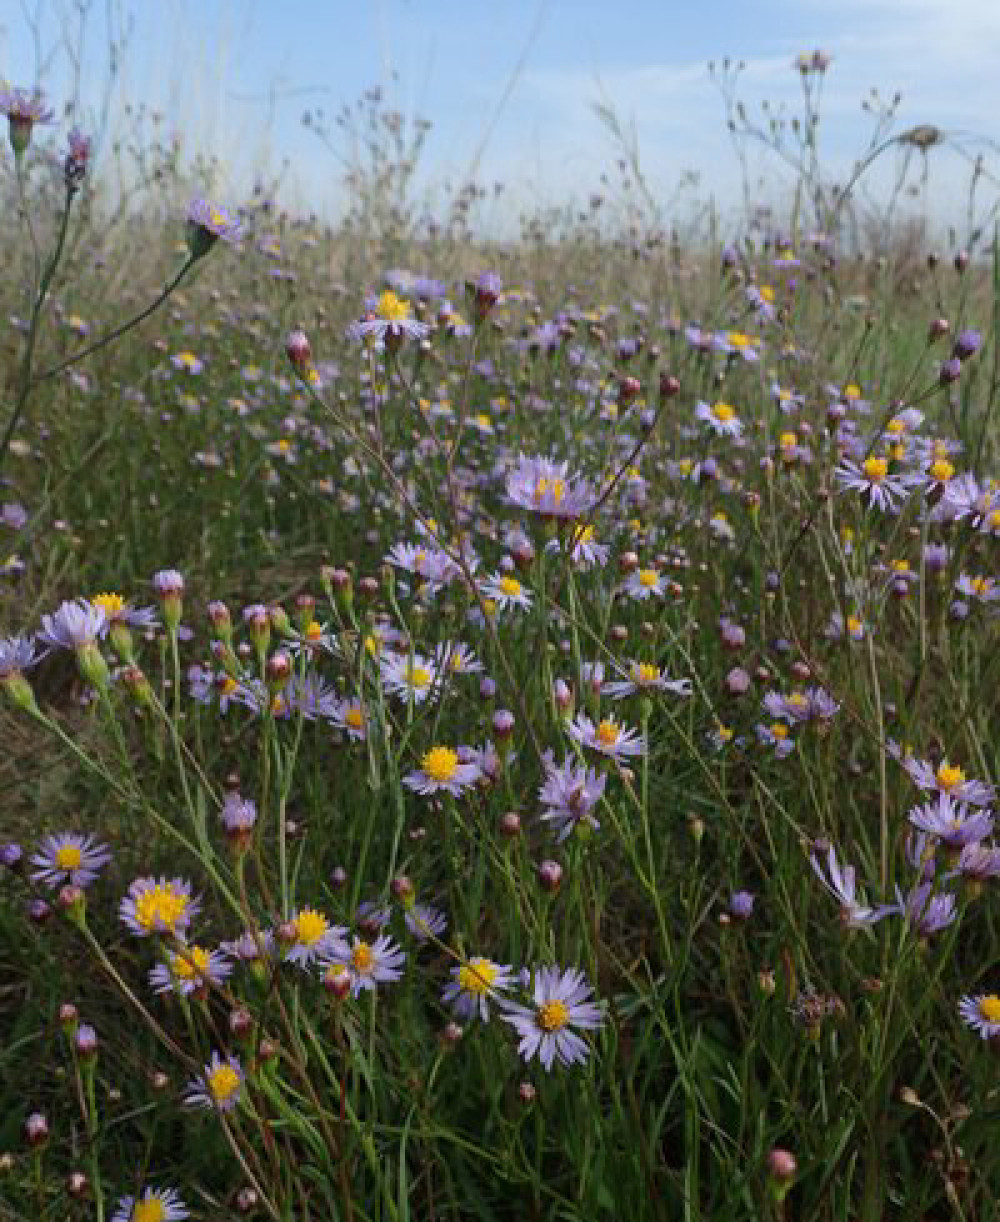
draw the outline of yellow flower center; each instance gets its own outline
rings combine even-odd
[[[693,460],[689,458],[680,459],[678,466],[679,473],[683,476],[687,476],[691,474],[694,464]]]
[[[620,728],[613,720],[602,720],[598,725],[595,732],[595,736],[599,743],[605,746],[612,746],[616,744],[620,736]]]
[[[560,1000],[551,1000],[539,1006],[536,1013],[536,1023],[544,1032],[555,1032],[566,1026],[569,1021],[569,1010],[566,1004]]]
[[[644,663],[640,663],[633,666],[632,671],[632,678],[639,683],[652,683],[657,681],[660,677],[660,672],[658,667],[652,664]]]
[[[353,729],[360,730],[363,725],[363,717],[360,708],[354,708],[347,711],[344,718],[345,723]]]
[[[224,1064],[219,1066],[208,1075],[207,1082],[208,1090],[215,1101],[220,1105],[226,1103],[240,1088],[240,1078],[235,1069],[229,1064]]]
[[[990,512],[987,518],[992,529],[1000,530],[1000,509],[995,509]]]
[[[315,642],[321,638],[323,632],[322,625],[317,621],[313,620],[305,627],[304,635],[308,641]]]
[[[844,387],[844,397],[848,399],[858,399],[861,395],[861,388],[856,384],[851,383]]]
[[[392,322],[404,321],[410,317],[410,306],[408,302],[390,290],[386,290],[379,297],[377,308],[377,314],[381,319]]]
[[[91,601],[93,606],[103,610],[107,619],[111,620],[117,617],[124,611],[126,603],[123,597],[115,593],[103,593],[95,596]]]
[[[161,1199],[157,1197],[149,1197],[136,1203],[132,1211],[130,1222],[164,1222],[167,1216],[165,1207]]]
[[[210,961],[210,953],[200,946],[193,945],[185,948],[183,952],[170,955],[170,967],[175,976],[182,980],[204,979],[208,973]]]
[[[894,417],[889,423],[886,430],[893,435],[898,436],[905,432],[906,428],[906,421],[899,417]]]
[[[657,585],[659,578],[658,570],[652,569],[640,569],[638,572],[638,581],[640,585],[646,588],[651,588]]]
[[[773,737],[779,740],[783,740],[787,738],[789,734],[788,728],[784,723],[776,722],[771,725],[770,730]]]
[[[955,469],[952,463],[946,459],[940,458],[934,461],[930,466],[929,473],[934,480],[940,482],[946,482],[952,479],[955,473]]]
[[[736,331],[730,331],[727,336],[729,344],[738,349],[742,349],[751,345],[753,341],[749,335]]]
[[[351,953],[352,966],[360,973],[369,974],[372,970],[374,963],[374,954],[371,946],[366,941],[359,941],[354,947]]]
[[[453,749],[443,746],[437,746],[426,752],[421,761],[422,768],[426,775],[436,782],[448,782],[454,775],[458,766],[458,755]]]
[[[136,903],[136,921],[144,929],[148,931],[163,929],[174,933],[177,925],[183,918],[189,905],[189,897],[169,883],[155,885],[144,891]]]
[[[939,785],[944,792],[950,792],[965,781],[964,771],[958,767],[943,763],[936,772],[936,778]]]
[[[883,482],[887,476],[888,472],[888,460],[884,458],[876,458],[872,457],[865,460],[862,468],[865,476],[870,482],[875,484]]]
[[[560,504],[565,494],[566,488],[565,482],[560,479],[554,479],[550,481],[541,477],[536,484],[534,498],[536,503],[540,502],[548,493],[556,505]]]
[[[992,994],[982,998],[979,1004],[979,1010],[983,1019],[991,1023],[1000,1023],[1000,996]]]
[[[893,561],[892,567],[893,571],[899,574],[907,574],[910,570],[909,562],[905,559]]]
[[[861,634],[863,627],[862,621],[855,616],[848,616],[846,622],[846,626],[849,633],[853,635]]]
[[[326,917],[318,911],[313,909],[304,909],[293,918],[296,933],[296,939],[299,944],[307,946],[313,946],[326,934],[329,928],[329,923]]]
[[[60,870],[71,871],[78,869],[82,861],[82,852],[80,848],[74,845],[65,845],[57,850],[54,856],[55,863]]]
[[[976,577],[971,580],[971,587],[974,593],[980,596],[986,595],[991,589],[993,582],[991,578],[983,577]]]
[[[730,742],[733,738],[735,732],[732,728],[718,722],[716,729],[716,735],[723,744]]]
[[[230,676],[226,676],[221,682],[220,689],[223,695],[230,695],[237,689],[238,685],[237,681]]]
[[[458,977],[460,986],[465,992],[480,996],[486,995],[492,986],[498,971],[497,967],[487,959],[476,957],[460,967]]]
[[[779,438],[779,445],[781,449],[792,449],[796,447],[798,443],[797,435],[793,432],[783,432]]]
[[[430,685],[432,677],[431,671],[425,667],[417,665],[412,665],[407,668],[406,674],[406,678],[409,684],[415,688],[422,689]]]
[[[503,576],[499,582],[499,587],[503,594],[513,597],[521,594],[522,590],[522,585],[517,579],[509,576]]]
[[[786,703],[797,709],[805,708],[807,704],[807,700],[804,694],[798,692],[788,695]]]
[[[726,423],[733,420],[736,416],[736,410],[731,404],[720,402],[715,404],[711,410],[713,415],[719,422]]]

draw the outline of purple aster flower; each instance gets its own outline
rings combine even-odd
[[[996,993],[965,996],[959,1002],[959,1012],[963,1020],[985,1040],[1000,1039],[1000,997]]]
[[[971,843],[963,847],[959,856],[955,873],[973,882],[981,883],[994,878],[1000,878],[1000,848],[984,845],[980,843]]]
[[[749,920],[753,913],[755,898],[753,894],[747,891],[737,891],[730,897],[729,912],[732,917],[742,921]]]
[[[613,718],[605,718],[596,724],[583,713],[578,713],[567,727],[571,738],[588,748],[615,760],[643,754],[646,746],[643,736],[635,730],[620,724]]]
[[[132,932],[142,937],[162,933],[178,936],[184,933],[200,908],[200,902],[192,896],[190,883],[179,878],[172,879],[145,877],[133,881],[119,907],[119,916]]]
[[[480,769],[475,763],[461,763],[458,751],[446,746],[431,747],[422,757],[420,768],[404,777],[402,784],[423,796],[443,791],[457,797],[480,779]]]
[[[544,457],[529,458],[520,454],[513,470],[507,474],[506,493],[509,504],[541,516],[563,520],[575,520],[587,514],[594,504],[594,494],[588,482],[581,476],[569,473],[569,464]]]
[[[828,846],[825,867],[817,850],[810,855],[810,865],[822,884],[841,905],[841,919],[846,928],[854,929],[875,923],[896,910],[892,907],[871,908],[862,902],[858,895],[856,884],[856,875],[854,867],[848,865],[840,866],[834,846]]]
[[[97,842],[93,836],[73,833],[61,833],[48,836],[42,841],[38,851],[31,859],[31,863],[39,868],[31,874],[33,881],[40,882],[51,888],[56,888],[65,884],[85,888],[95,881],[101,870],[113,857],[107,846]]]
[[[257,808],[252,800],[242,798],[237,792],[228,792],[225,797],[220,814],[222,824],[226,836],[234,840],[244,842],[248,839],[257,821]]]
[[[326,977],[331,978],[347,973],[350,983],[352,996],[356,998],[362,990],[374,990],[379,984],[395,982],[399,979],[406,956],[386,935],[381,935],[373,943],[355,936],[350,946],[343,942],[325,961]]]
[[[68,191],[73,194],[78,191],[86,175],[91,153],[91,140],[74,127],[68,135],[68,145],[63,164],[64,182]]]
[[[202,1074],[189,1083],[184,1098],[184,1103],[190,1107],[213,1108],[224,1112],[233,1110],[240,1101],[245,1075],[239,1060],[233,1055],[223,1055],[214,1050],[210,1063],[204,1067]]]
[[[500,1017],[514,1027],[520,1038],[519,1053],[527,1062],[537,1055],[548,1073],[556,1060],[567,1066],[583,1062],[588,1054],[587,1044],[573,1028],[596,1030],[602,1025],[604,1017],[602,1006],[590,1000],[594,993],[579,970],[552,967],[536,969],[532,992],[533,1006],[527,1007],[511,1002],[503,1002]]]
[[[501,965],[481,957],[473,957],[452,969],[450,981],[442,993],[442,1000],[451,1007],[457,1017],[464,1021],[470,1021],[478,1017],[486,1023],[489,1019],[489,1002],[513,986],[517,977],[509,965]]]
[[[695,418],[700,422],[706,425],[715,435],[736,439],[741,437],[743,432],[743,425],[738,416],[735,408],[730,404],[720,401],[711,406],[702,400],[696,404],[695,413]]]
[[[316,962],[330,955],[346,945],[347,928],[331,924],[325,914],[314,908],[305,908],[295,912],[287,923],[294,931],[294,937],[284,956],[286,961],[294,963],[303,968],[307,968]]]
[[[147,1188],[140,1197],[125,1196],[119,1199],[116,1211],[112,1217],[110,1222],[182,1222],[190,1216],[189,1212],[176,1189],[157,1189]]]
[[[149,983],[154,992],[160,994],[172,991],[185,996],[204,997],[210,987],[221,984],[232,972],[232,965],[222,949],[209,950],[197,945],[180,944],[176,949],[168,950],[166,962],[156,965],[149,973]]]
[[[0,525],[4,526],[16,531],[22,529],[28,521],[28,515],[23,506],[15,502],[0,504]]]
[[[910,823],[917,828],[937,838],[950,849],[960,849],[980,842],[990,835],[993,828],[993,816],[988,810],[973,810],[947,793],[938,793],[935,800],[911,809],[908,816]]]
[[[938,792],[949,796],[960,802],[975,806],[987,806],[994,800],[994,787],[980,781],[967,779],[962,769],[943,760],[937,768],[927,761],[908,756],[901,759],[903,768],[918,787],[926,792]]]
[[[101,608],[82,599],[63,602],[57,611],[42,617],[42,628],[37,637],[50,650],[57,649],[78,650],[91,645],[106,634],[108,627],[107,616]]]
[[[397,347],[406,339],[417,341],[425,339],[430,331],[429,325],[412,317],[410,303],[391,290],[386,290],[377,299],[369,300],[365,317],[348,328],[347,335],[352,340],[367,340],[386,346],[391,349]]]
[[[776,721],[768,725],[758,724],[755,728],[758,740],[765,746],[773,749],[776,758],[782,760],[788,757],[795,749],[795,740],[791,737],[788,725],[781,721]]]
[[[615,667],[623,678],[604,684],[603,690],[611,699],[620,700],[638,692],[668,692],[688,698],[692,693],[692,685],[690,680],[669,680],[661,671],[659,667],[652,664],[633,661],[625,668]]]
[[[934,893],[932,882],[923,882],[914,887],[904,898],[897,888],[897,904],[894,911],[905,918],[921,937],[928,937],[950,925],[957,917],[955,897],[952,893]]]
[[[417,903],[404,912],[404,923],[407,929],[414,938],[421,942],[427,941],[431,936],[440,937],[447,928],[447,917],[442,911],[430,905],[422,903]]]
[[[973,329],[967,329],[960,332],[956,337],[953,345],[952,356],[962,362],[974,355],[982,345],[982,337],[980,331]]]
[[[23,850],[20,845],[13,842],[8,842],[0,845],[0,866],[12,870],[17,869],[21,863],[23,858]]]
[[[548,757],[546,777],[539,791],[539,800],[546,808],[539,817],[544,821],[551,823],[558,833],[557,842],[562,843],[582,824],[596,831],[601,826],[592,812],[603,796],[607,780],[606,775],[568,758],[557,768]]]
[[[387,655],[380,659],[381,678],[385,690],[409,703],[419,704],[440,695],[439,674],[433,662],[416,653]]]
[[[631,598],[641,602],[651,597],[663,597],[666,592],[666,578],[656,569],[639,567],[632,571],[620,589]]]
[[[14,636],[0,639],[0,682],[19,675],[24,671],[32,667],[39,659],[34,640],[30,637]]]
[[[835,470],[835,477],[844,489],[859,492],[868,504],[884,512],[895,510],[899,501],[903,500],[922,478],[917,472],[890,473],[890,463],[887,458],[871,456],[857,463],[845,458]]]
[[[3,88],[0,92],[0,113],[7,117],[9,124],[9,138],[16,158],[20,158],[30,142],[33,129],[36,124],[49,124],[53,118],[53,111],[46,104],[42,92],[35,90],[30,92],[24,89]]]
[[[481,582],[479,588],[483,598],[493,603],[501,612],[513,607],[523,610],[529,609],[532,604],[532,593],[521,582],[510,573],[497,572]]]
[[[193,200],[188,209],[186,221],[188,246],[192,259],[199,259],[208,253],[219,239],[229,243],[236,241],[241,235],[241,228],[239,223],[227,209],[200,198]]]

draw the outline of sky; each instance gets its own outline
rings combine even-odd
[[[727,56],[745,63],[738,89],[753,117],[763,100],[795,110],[801,84],[792,64],[798,52],[819,46],[834,58],[824,80],[823,146],[833,172],[843,172],[867,141],[873,122],[860,105],[874,86],[885,101],[900,90],[899,128],[933,122],[955,142],[930,154],[928,205],[948,222],[967,181],[969,158],[982,151],[1000,166],[990,142],[1000,143],[1000,0],[617,0],[152,0],[0,0],[0,79],[28,86],[40,80],[55,103],[74,95],[73,62],[78,65],[81,122],[97,124],[109,78],[109,44],[124,39],[109,106],[121,126],[126,105],[143,104],[164,114],[164,129],[179,136],[185,154],[216,156],[223,170],[214,190],[239,197],[263,165],[282,175],[279,197],[292,206],[335,214],[341,203],[342,132],[335,128],[332,152],[301,124],[304,110],[332,115],[371,86],[381,86],[388,105],[432,122],[421,163],[420,187],[440,200],[446,183],[503,181],[507,189],[492,209],[552,207],[605,188],[600,176],[613,166],[619,148],[595,113],[595,103],[609,104],[636,139],[643,171],[657,200],[672,200],[680,182],[697,183],[688,193],[726,208],[740,193],[739,165],[727,132],[722,97],[707,67]],[[750,163],[765,189],[780,190],[779,166],[755,153]],[[872,179],[874,193],[888,191],[902,153],[893,149]],[[82,37],[77,20],[80,9],[88,11]]]

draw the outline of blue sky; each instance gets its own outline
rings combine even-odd
[[[793,104],[799,86],[790,62],[799,50],[820,46],[835,57],[825,84],[826,140],[833,165],[847,165],[869,128],[859,103],[873,85],[886,97],[902,90],[901,124],[931,122],[962,135],[966,151],[1000,135],[1000,0],[518,0],[110,0],[117,27],[132,26],[112,109],[141,101],[164,112],[187,152],[215,153],[225,166],[219,189],[238,197],[258,165],[290,162],[283,189],[289,203],[336,209],[338,164],[300,124],[303,109],[321,107],[330,115],[375,83],[402,112],[432,120],[422,181],[431,185],[462,178],[477,161],[481,181],[503,180],[517,203],[544,205],[587,195],[614,157],[614,145],[593,114],[593,102],[605,98],[635,127],[646,172],[656,191],[666,198],[686,170],[698,175],[699,191],[725,204],[739,188],[736,165],[724,126],[721,99],[707,72],[707,61],[728,56],[746,61],[742,91],[752,112],[762,99]],[[71,0],[8,0],[0,9],[0,78],[31,84],[39,71],[54,102],[67,95],[70,79],[65,48],[58,43],[72,13]],[[83,111],[98,107],[107,66],[105,4],[100,0],[88,29],[82,57]],[[965,163],[946,152],[933,157],[932,196],[945,208]],[[37,15],[37,40],[26,15]]]

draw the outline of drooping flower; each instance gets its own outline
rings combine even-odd
[[[42,841],[37,852],[30,861],[39,868],[31,874],[32,879],[52,888],[60,887],[65,884],[85,888],[95,881],[103,867],[111,860],[112,854],[106,846],[96,841],[92,834],[61,833],[48,836]]]
[[[872,908],[861,901],[857,892],[855,867],[848,865],[840,866],[834,846],[827,848],[825,867],[818,851],[810,855],[810,865],[823,886],[836,898],[841,907],[841,919],[846,928],[857,928],[876,923],[895,910],[891,907]]]
[[[575,1029],[596,1030],[603,1024],[603,1006],[590,1000],[594,993],[579,970],[572,969],[563,971],[556,967],[539,968],[535,973],[532,992],[533,1004],[529,1007],[505,1000],[501,1008],[501,1018],[514,1027],[520,1038],[519,1053],[526,1062],[537,1056],[547,1072],[556,1061],[568,1066],[584,1061],[588,1054],[588,1046]]]

